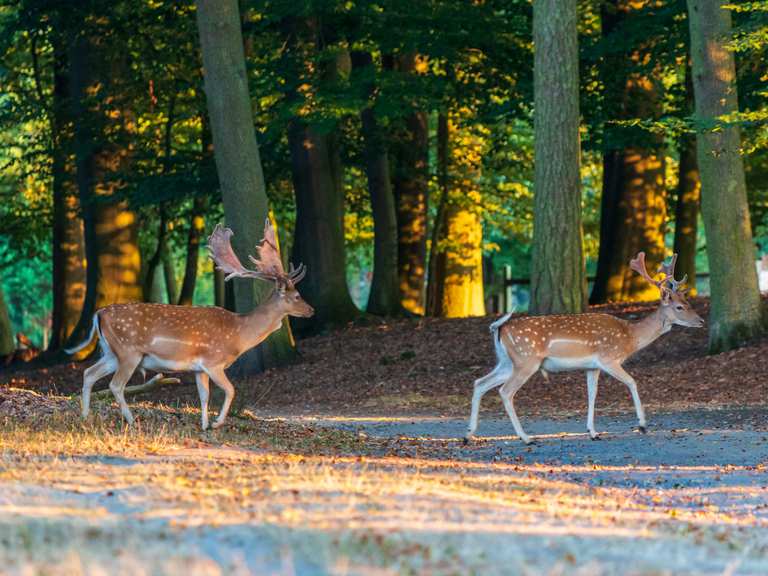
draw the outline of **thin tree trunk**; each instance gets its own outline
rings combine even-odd
[[[392,176],[393,189],[397,214],[397,232],[398,246],[397,257],[401,307],[414,314],[424,314],[425,304],[425,283],[427,267],[428,209],[428,147],[429,143],[427,115],[424,111],[415,110],[406,116],[403,129],[399,131],[394,139],[392,152],[394,170]],[[401,56],[397,61],[397,69],[404,74],[414,74],[417,56],[411,53]]]
[[[449,151],[450,134],[455,131],[452,120],[442,116],[439,120],[438,135],[439,176],[443,190],[432,248],[428,294],[428,310],[431,315],[446,317],[480,316],[485,314],[482,266],[482,224],[480,214],[481,198],[477,183],[480,173],[481,150],[482,144],[467,127],[460,140],[462,145]],[[450,178],[448,172],[452,168],[456,178]]]
[[[438,268],[444,268],[442,261],[445,257],[444,253],[438,249],[438,245],[444,234],[446,204],[448,199],[449,188],[448,175],[448,166],[449,128],[448,117],[446,113],[439,113],[437,123],[437,177],[440,194],[430,240],[430,246],[428,266],[429,270],[426,299],[426,314],[438,317],[444,284],[438,273]]]
[[[205,226],[204,216],[206,204],[205,198],[201,196],[196,196],[193,200],[193,209],[187,236],[187,247],[184,276],[178,301],[180,305],[192,305],[196,283],[197,275],[200,246]]]
[[[135,128],[133,116],[125,100],[127,93],[124,83],[127,66],[126,55],[109,54],[102,41],[99,30],[96,37],[79,37],[74,43],[70,58],[75,124],[77,179],[84,222],[85,248],[88,265],[86,269],[86,293],[81,316],[77,326],[70,336],[69,343],[78,343],[89,333],[94,312],[101,307],[114,303],[140,300],[142,293],[140,278],[141,269],[136,217],[125,201],[113,199],[124,185],[121,176],[128,171],[132,152],[132,133]],[[102,103],[108,94],[111,108],[105,109]],[[88,354],[91,349],[86,348],[80,355]]]
[[[178,300],[178,287],[175,269],[170,248],[166,241],[161,257],[163,268],[163,274],[166,290],[166,296],[168,304],[175,304]]]
[[[205,228],[205,214],[208,204],[208,199],[199,193],[204,190],[209,186],[208,182],[209,178],[207,174],[211,171],[215,173],[215,169],[209,171],[208,166],[215,166],[212,139],[206,115],[202,113],[201,118],[201,148],[200,185],[198,195],[194,197],[187,239],[187,250],[184,276],[179,297],[179,305],[192,305],[197,277],[200,246]],[[214,276],[214,287],[220,278]]]
[[[698,217],[700,201],[700,179],[697,159],[695,135],[686,133],[681,136],[679,147],[679,175],[675,213],[674,252],[678,257],[676,267],[676,272],[679,278],[687,275],[691,295],[696,295],[696,265]],[[694,113],[693,85],[690,65],[686,65],[684,84],[685,88],[685,114],[690,115]]]
[[[15,342],[12,327],[1,281],[0,282],[0,358],[12,354],[15,350]]]
[[[162,256],[165,249],[167,229],[167,215],[165,207],[161,206],[159,212],[159,222],[157,236],[157,243],[154,251],[147,262],[146,268],[144,274],[144,283],[143,292],[144,300],[148,302],[161,302],[162,298],[156,288],[158,279],[157,274],[158,268],[162,262]]]
[[[369,313],[391,316],[401,312],[398,280],[397,251],[397,227],[395,206],[390,175],[389,159],[384,134],[380,127],[371,100],[361,112],[362,132],[364,143],[364,158],[374,222],[374,272],[367,307]],[[352,52],[352,62],[353,70],[366,74],[366,69],[375,67],[370,52]],[[375,83],[365,87],[366,97],[373,98]],[[375,78],[375,72],[371,72],[371,76]]]
[[[700,199],[700,182],[697,158],[695,136],[685,135],[681,138],[680,149],[679,174],[675,218],[674,251],[678,256],[676,267],[676,274],[679,278],[688,275],[688,284],[691,289],[691,295],[696,295],[696,263],[698,218]]]
[[[529,311],[534,314],[578,313],[584,310],[587,298],[584,265],[581,216],[578,55],[576,0],[534,0],[534,74],[535,196],[531,280],[531,301]]]
[[[268,215],[268,204],[260,156],[254,128],[244,56],[239,11],[237,0],[197,0],[197,20],[203,59],[205,88],[216,163],[222,195],[226,222],[234,230],[233,247],[243,262],[261,239],[263,223]],[[285,327],[271,335],[264,344],[243,355],[237,363],[234,372],[240,376],[259,372],[268,367],[292,361],[295,354],[289,329]],[[250,311],[269,294],[272,288],[267,283],[244,279],[234,279],[235,308],[239,312]]]
[[[711,285],[711,310],[709,320],[709,348],[712,353],[728,350],[763,332],[765,327],[765,312],[761,306],[755,263],[755,253],[750,222],[743,163],[740,153],[740,130],[738,125],[717,125],[720,118],[738,111],[738,104],[734,56],[727,46],[731,33],[731,16],[720,0],[688,0],[688,7],[697,129],[697,155],[701,178],[701,207],[706,233]]]
[[[53,175],[53,213],[52,256],[53,264],[52,285],[53,305],[51,339],[48,350],[56,350],[60,348],[77,325],[85,294],[85,260],[83,223],[78,213],[79,207],[73,153],[73,126],[71,112],[70,92],[66,51],[58,40],[54,39],[53,65],[54,69],[53,110],[51,115]]]
[[[592,303],[632,300],[654,300],[658,298],[658,291],[629,269],[628,262],[640,251],[645,251],[648,262],[661,262],[666,257],[664,240],[666,223],[665,155],[663,139],[642,131],[620,127],[606,129],[607,148],[604,154],[604,169],[599,262],[591,299]],[[645,55],[645,47],[627,55],[621,54],[607,57],[603,65],[609,113],[620,119],[655,118],[661,116],[661,104],[653,75],[645,75],[636,72],[620,73],[634,68]],[[642,9],[647,1],[614,0],[605,5],[602,12],[603,35],[607,36]]]

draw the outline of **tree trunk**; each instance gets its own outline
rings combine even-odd
[[[196,283],[199,257],[200,245],[205,226],[204,214],[206,205],[205,198],[201,196],[196,196],[193,200],[193,209],[191,217],[187,237],[187,250],[185,264],[185,270],[178,302],[181,305],[192,305]]]
[[[308,336],[335,325],[343,325],[356,317],[358,312],[350,296],[346,278],[344,223],[344,201],[343,178],[338,136],[333,132],[323,132],[297,115],[288,126],[288,139],[296,206],[296,217],[292,258],[295,263],[303,262],[307,267],[307,274],[301,285],[302,296],[315,308],[315,315],[308,319],[298,319],[295,323],[297,333]],[[320,43],[319,24],[311,19],[299,21],[286,20],[287,48],[285,55],[286,66],[292,69],[292,77],[299,79],[314,73],[312,60]],[[331,59],[320,72],[324,82],[333,82],[338,73],[339,62]],[[290,87],[286,97],[297,105],[303,96]]]
[[[462,146],[449,150],[450,135],[455,129],[454,123],[448,116],[440,115],[438,122],[438,176],[441,187],[441,197],[435,224],[430,261],[427,310],[430,315],[445,317],[481,316],[485,314],[482,267],[482,224],[480,214],[481,199],[477,184],[482,156],[480,142],[465,127],[461,138]]]
[[[414,111],[405,117],[404,128],[395,138],[393,146],[394,169],[392,179],[393,188],[397,212],[398,246],[397,257],[401,307],[414,314],[424,314],[425,302],[425,282],[427,266],[428,206],[428,133],[427,114],[422,111]],[[399,58],[398,67],[402,73],[413,73],[416,61],[415,54],[409,54]]]
[[[685,135],[681,138],[680,147],[679,178],[675,216],[674,251],[678,256],[676,267],[676,276],[680,278],[687,274],[692,296],[696,294],[696,265],[698,217],[700,198],[700,181],[698,167],[695,138],[690,135]]]
[[[734,57],[727,44],[731,36],[731,16],[719,0],[688,0],[688,7],[697,129],[697,155],[701,178],[701,205],[707,240],[711,293],[711,310],[709,320],[709,346],[712,353],[729,350],[764,331],[765,317],[761,305],[755,263],[755,253],[749,216],[743,163],[740,153],[740,130],[738,126],[717,125],[720,118],[738,111],[737,89]]]
[[[586,294],[581,217],[578,54],[576,0],[534,0],[534,74],[535,196],[532,256],[530,313],[537,314],[580,313],[585,309]]]
[[[57,350],[64,344],[78,322],[85,294],[85,258],[82,220],[78,213],[79,207],[73,153],[73,125],[71,111],[69,74],[65,48],[54,38],[53,64],[54,68],[53,109],[51,116],[51,125],[53,145],[52,157],[53,189],[53,220],[52,253],[53,266],[52,283],[53,306],[51,338],[48,350]]]
[[[658,299],[658,291],[629,269],[628,262],[640,251],[644,251],[649,263],[661,262],[666,256],[664,241],[666,218],[665,158],[663,139],[638,129],[607,127],[605,133],[604,169],[600,248],[597,274],[591,297],[592,302]],[[645,75],[635,72],[621,74],[621,71],[633,69],[645,56],[645,48],[630,54],[606,57],[603,67],[609,113],[619,119],[658,118],[662,111],[657,87],[653,78],[661,74]],[[645,1],[614,0],[606,5],[602,13],[604,37],[614,31],[618,26],[644,7]]]
[[[162,256],[165,249],[167,230],[167,214],[164,206],[161,206],[159,212],[159,222],[157,236],[157,243],[154,251],[147,262],[146,268],[144,274],[143,296],[145,301],[150,302],[162,302],[162,298],[157,288],[157,272],[158,268],[162,262]]]
[[[125,55],[112,54],[106,47],[106,32],[97,31],[87,38],[80,36],[74,42],[70,57],[75,125],[75,141],[78,189],[83,213],[86,260],[86,291],[81,317],[68,342],[74,344],[83,340],[90,331],[93,315],[98,308],[114,303],[140,300],[142,294],[136,217],[125,201],[114,199],[124,185],[122,175],[129,170],[135,121],[128,105],[125,78],[128,65]],[[86,348],[79,356],[89,353],[92,348]],[[109,101],[109,107],[104,106],[104,101]]]
[[[675,214],[674,251],[677,255],[676,274],[679,278],[687,275],[691,295],[696,295],[696,265],[698,217],[700,201],[700,179],[697,160],[695,136],[687,133],[681,136],[679,147],[679,174]],[[694,112],[693,86],[690,65],[686,65],[685,74],[685,114],[691,116]]]
[[[264,221],[268,215],[268,205],[260,157],[254,128],[243,49],[239,10],[237,0],[197,0],[197,20],[203,59],[205,91],[213,139],[214,153],[227,223],[234,231],[233,248],[244,263],[262,237]],[[285,328],[271,335],[264,344],[242,355],[233,372],[239,376],[260,372],[267,367],[291,361],[295,355],[289,330]],[[268,283],[245,279],[234,279],[235,309],[239,312],[248,312],[267,297],[271,289]]]
[[[15,350],[15,342],[12,327],[1,281],[0,282],[0,358],[12,354]]]
[[[161,257],[163,268],[163,274],[166,291],[166,296],[168,304],[175,304],[178,300],[178,288],[175,269],[170,248],[166,241]]]
[[[364,143],[364,159],[374,223],[374,272],[367,307],[369,313],[388,316],[396,315],[401,311],[398,281],[397,250],[397,227],[395,206],[390,175],[389,158],[384,134],[380,127],[374,111],[374,101],[370,101],[361,112],[362,132]],[[367,68],[374,69],[371,53],[359,51],[352,53],[353,70],[365,74]],[[372,83],[365,87],[366,97],[373,98],[376,84]],[[371,72],[371,77],[375,77],[375,72]]]

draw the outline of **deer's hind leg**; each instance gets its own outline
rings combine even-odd
[[[516,367],[516,371],[506,382],[499,391],[508,415],[519,438],[526,444],[530,444],[532,440],[524,431],[519,420],[514,407],[514,397],[517,392],[534,373],[540,368],[541,361],[533,358],[526,363]]]
[[[125,386],[142,359],[141,355],[120,358],[118,367],[111,381],[109,386],[120,407],[123,416],[130,426],[134,423],[134,419],[126,401],[124,395]]]
[[[91,392],[94,384],[99,380],[116,371],[118,365],[117,358],[110,352],[103,355],[96,363],[89,367],[84,371],[82,392],[81,397],[81,416],[86,419],[89,413]]]
[[[474,390],[472,399],[471,412],[467,432],[464,438],[464,443],[467,444],[473,437],[478,425],[479,409],[482,398],[487,392],[496,387],[501,385],[509,378],[513,371],[514,367],[511,362],[507,363],[499,362],[492,372],[474,382]]]
[[[594,426],[594,416],[595,402],[598,389],[598,381],[600,370],[587,370],[588,409],[587,428],[592,440],[598,440],[599,438]]]

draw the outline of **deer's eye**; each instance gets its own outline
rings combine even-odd
[[[681,311],[682,311],[684,307],[683,306],[678,304],[677,306],[676,304],[676,310]]]

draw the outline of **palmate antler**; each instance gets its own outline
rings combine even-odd
[[[301,280],[306,273],[306,268],[302,263],[295,269],[291,263],[288,274],[284,270],[277,245],[276,235],[268,217],[265,223],[264,237],[257,249],[258,258],[249,255],[249,260],[256,266],[254,271],[243,266],[231,247],[232,230],[217,224],[208,240],[208,251],[217,268],[226,273],[225,281],[236,277],[245,278],[255,278],[275,281],[278,285],[293,286]]]
[[[683,293],[687,292],[688,288],[684,287],[680,290],[680,286],[684,286],[687,280],[687,275],[680,281],[675,280],[674,275],[674,271],[677,259],[677,254],[673,254],[672,258],[669,264],[662,262],[658,268],[658,272],[663,273],[663,279],[656,280],[648,274],[645,262],[645,252],[639,252],[635,258],[630,261],[630,268],[640,274],[644,279],[658,288],[661,292],[668,291],[675,293]]]

